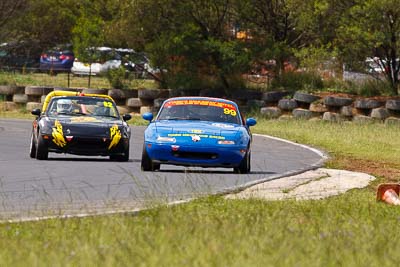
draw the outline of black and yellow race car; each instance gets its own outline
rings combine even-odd
[[[129,125],[125,122],[131,119],[131,115],[127,114],[120,116],[115,103],[111,97],[107,95],[87,94],[65,91],[53,91],[46,96],[42,110],[38,109],[31,110],[33,115],[37,116],[33,122],[30,149],[30,157],[40,160],[47,160],[49,152],[66,153],[78,155],[99,156],[109,156],[111,160],[124,161],[129,161],[129,148],[131,132]]]

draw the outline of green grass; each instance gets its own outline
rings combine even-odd
[[[346,158],[368,160],[391,164],[389,165],[400,167],[400,140],[399,135],[400,127],[393,125],[386,125],[380,122],[365,124],[360,124],[348,122],[334,123],[319,121],[289,120],[259,120],[258,124],[253,129],[254,132],[266,134],[291,140],[295,142],[307,144],[321,148],[336,158]]]
[[[27,73],[25,74],[9,72],[0,72],[0,84],[8,84],[12,85],[25,86],[29,85],[34,86],[41,86],[64,87],[68,87],[68,74],[63,73],[56,75],[51,75],[44,73]],[[81,77],[77,76],[69,75],[69,87],[76,88],[88,88],[88,76],[83,76]],[[113,88],[106,77],[95,76],[91,77],[90,88]],[[130,88],[158,88],[154,80],[147,80],[139,79],[137,80],[132,80],[129,84]]]
[[[322,200],[298,201],[227,200],[220,197],[203,198],[190,203],[171,207],[162,205],[135,215],[131,214],[68,219],[60,219],[0,225],[0,265],[9,266],[158,266],[394,266],[398,264],[398,241],[400,237],[399,208],[375,202],[375,187],[378,182],[385,181],[386,177],[380,177],[370,187],[360,190],[353,190],[343,195]],[[335,155],[332,165],[343,159],[356,160],[368,159],[385,168],[385,164],[398,167],[400,162],[398,127],[388,127],[378,123],[365,125],[298,121],[260,121],[253,131],[268,134],[319,147]]]
[[[26,111],[15,110],[17,111],[4,111],[0,109],[0,118],[20,119],[28,119],[33,120],[34,118],[34,116],[29,112],[25,110]]]
[[[0,261],[3,266],[24,266],[30,264],[36,266],[227,266],[396,266],[398,261],[398,242],[400,231],[398,209],[374,201],[369,191],[353,191],[343,196],[319,201],[304,201],[270,202],[255,200],[246,201],[240,200],[225,201],[220,198],[208,198],[199,200],[189,204],[171,207],[160,207],[134,215],[124,215],[62,220],[49,220],[31,223],[4,224],[0,226]]]

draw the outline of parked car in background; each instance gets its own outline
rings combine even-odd
[[[71,69],[72,74],[77,75],[99,75],[101,71],[102,64],[103,64],[107,61],[112,50],[111,48],[107,47],[96,47],[98,48],[94,48],[94,56],[97,60],[91,63],[90,63],[82,61],[79,57],[75,57],[75,59],[73,65]]]
[[[127,72],[133,72],[139,75],[144,76],[147,71],[151,71],[154,70],[150,67],[148,59],[144,53],[139,53],[132,49],[122,48],[98,47],[95,52],[97,60],[91,64],[84,62],[82,62],[79,58],[75,58],[71,72],[76,75],[99,75],[107,73],[109,70],[118,68],[123,65]]]
[[[111,69],[115,69],[121,67],[119,66],[123,65],[127,71],[131,70],[133,66],[132,67],[132,63],[130,60],[131,56],[135,54],[136,52],[132,49],[128,49],[119,48],[115,49],[111,49],[106,57],[107,59],[101,66],[100,72],[101,72],[105,73]]]
[[[386,64],[386,60],[381,61],[379,58],[375,57],[373,58],[367,58],[365,61],[367,68],[367,72],[370,73],[375,74],[379,74],[385,72],[385,68],[384,64]]]
[[[40,70],[46,72],[58,73],[59,72],[70,72],[73,65],[75,57],[74,58],[74,53],[69,49],[65,49],[53,48],[55,49],[48,50],[41,54],[40,59]]]
[[[81,62],[78,58],[75,58],[75,60],[71,69],[71,73],[74,75],[82,76],[93,75],[100,75],[101,63],[95,62],[90,64],[90,63]]]
[[[18,41],[20,42],[16,42],[4,43],[0,44],[0,68],[5,69],[9,69],[20,70],[30,68],[34,69],[39,67],[40,52],[35,44],[28,42]]]

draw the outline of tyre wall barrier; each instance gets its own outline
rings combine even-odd
[[[400,97],[385,98],[373,99],[375,98],[345,97],[330,95],[323,97],[298,91],[291,99],[288,92],[276,91],[262,93],[253,91],[243,91],[241,94],[235,90],[231,97],[222,95],[218,97],[224,97],[236,101],[243,112],[250,111],[259,110],[262,116],[269,119],[285,119],[289,118],[302,119],[322,120],[334,122],[341,121],[367,122],[374,121],[380,121],[389,124],[396,124],[400,125]],[[86,93],[106,94],[113,97],[121,113],[133,113],[142,114],[149,111],[156,113],[159,109],[164,101],[170,97],[187,95],[188,94],[193,96],[195,91],[188,93],[183,92],[178,94],[176,90],[164,89],[141,89],[137,90],[73,88],[64,88],[44,86],[25,86],[27,87],[16,86],[0,85],[0,111],[6,111],[24,107],[27,111],[36,108],[40,108],[46,95],[52,91],[65,90]],[[211,90],[197,90],[201,96],[215,97],[216,93]]]

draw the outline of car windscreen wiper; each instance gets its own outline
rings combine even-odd
[[[72,113],[67,113],[68,115],[77,116],[81,115],[85,116],[89,115],[87,113],[79,112],[70,112]]]
[[[96,117],[100,117],[113,118],[118,119],[118,117],[113,115],[93,115]]]
[[[158,120],[201,120],[200,118],[188,117],[172,117],[168,118],[161,118]]]
[[[71,113],[69,112],[54,112],[56,113],[52,113],[52,115],[57,115],[55,116],[62,115],[71,115]]]
[[[180,117],[168,117],[164,118],[160,118],[157,120],[186,120],[186,118]]]

